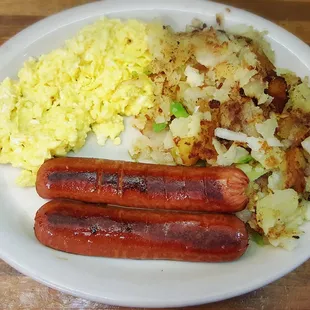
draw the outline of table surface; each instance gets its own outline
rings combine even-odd
[[[95,303],[59,292],[40,284],[16,271],[1,260],[0,262],[0,308],[7,309],[82,309],[111,309],[115,310],[120,308]],[[306,310],[310,309],[310,260],[297,269],[281,279],[265,287],[245,295],[217,303],[192,307],[188,309],[249,309],[292,309]],[[310,0],[222,0],[221,2],[251,11],[273,21],[282,26],[299,37],[310,45]],[[31,24],[49,15],[74,6],[90,2],[90,0],[0,0],[0,45],[19,31]]]

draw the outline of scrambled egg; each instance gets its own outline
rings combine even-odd
[[[153,97],[152,81],[143,73],[151,60],[151,56],[148,50],[146,24],[133,20],[122,22],[118,20],[101,19],[95,23],[84,28],[72,39],[67,41],[64,47],[53,51],[36,59],[28,60],[18,74],[19,80],[15,81],[7,78],[0,85],[0,164],[10,163],[14,166],[24,169],[16,182],[22,186],[34,186],[37,171],[39,167],[45,160],[55,156],[65,156],[70,150],[77,151],[84,145],[87,135],[91,130],[95,133],[99,144],[104,145],[107,139],[112,139],[115,144],[120,144],[119,134],[124,130],[123,117],[136,115],[145,111],[153,105]]]

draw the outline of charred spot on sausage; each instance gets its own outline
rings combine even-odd
[[[207,199],[223,200],[223,197],[221,185],[220,183],[214,180],[208,179],[207,179],[204,181],[205,185],[205,194]]]
[[[136,190],[140,192],[146,192],[147,190],[146,180],[145,177],[141,176],[133,175],[125,175],[123,178],[123,185],[122,187],[123,191],[130,190]]]
[[[125,232],[130,233],[133,231],[132,224],[127,223],[126,225],[125,223],[125,230],[124,228]]]
[[[117,173],[103,173],[102,178],[102,185],[105,186],[111,186],[113,188],[118,188],[119,177]]]
[[[57,171],[50,173],[48,176],[48,181],[52,183],[62,181],[72,181],[70,180],[86,181],[92,183],[96,183],[97,179],[97,173],[95,172],[80,172],[76,171],[72,172],[68,171]]]
[[[163,177],[147,176],[147,192],[150,193],[165,194],[165,182]]]
[[[66,211],[65,211],[58,213],[46,214],[47,220],[51,225],[58,226],[72,225],[78,227],[82,226],[85,220],[85,218],[81,217],[71,216],[66,213]]]
[[[92,235],[96,234],[99,230],[99,228],[97,224],[95,224],[90,227],[91,233]]]

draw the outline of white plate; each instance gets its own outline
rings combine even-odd
[[[36,210],[45,202],[36,195],[35,189],[20,189],[13,184],[18,171],[8,166],[0,166],[0,239],[1,257],[19,271],[49,286],[71,294],[99,302],[125,306],[157,307],[183,306],[216,301],[242,294],[258,288],[271,282],[291,271],[310,257],[310,224],[304,226],[306,233],[300,240],[299,247],[293,252],[267,247],[260,248],[252,243],[244,256],[236,262],[216,264],[157,261],[136,261],[87,257],[67,254],[44,247],[35,238],[33,232],[33,220]],[[196,16],[210,24],[215,24],[215,14],[224,12],[226,26],[243,23],[250,24],[260,30],[268,29],[270,41],[276,52],[278,65],[290,68],[302,76],[310,74],[310,48],[292,35],[268,21],[246,12],[232,8],[230,13],[224,10],[227,6],[204,1],[181,0],[139,1],[111,1],[97,2],[69,10],[45,19],[26,29],[3,45],[0,49],[0,81],[7,76],[14,77],[25,59],[31,56],[37,56],[58,47],[68,38],[73,36],[78,29],[104,15],[112,17],[150,19],[154,17],[160,17],[167,23],[180,30]],[[92,136],[85,147],[78,155],[122,159],[128,159],[126,145],[116,147],[109,144],[103,149],[97,146]],[[132,137],[130,131],[123,135],[124,141],[130,141]]]

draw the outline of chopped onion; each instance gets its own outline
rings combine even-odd
[[[274,147],[283,147],[284,145],[275,137],[271,138],[269,138],[266,140],[269,146]]]
[[[250,148],[254,151],[259,151],[261,148],[264,141],[263,139],[259,138],[252,137],[248,137],[247,139],[247,143]]]
[[[269,146],[274,147],[279,146],[279,147],[284,145],[274,136],[275,132],[275,131],[278,126],[277,120],[274,118],[270,118],[263,122],[255,125],[257,131],[267,142]]]
[[[243,210],[238,212],[235,215],[241,220],[245,223],[246,223],[251,219],[252,213],[250,210],[246,209]]]
[[[217,160],[218,165],[225,166],[229,166],[234,163],[239,163],[244,157],[249,155],[248,151],[247,151],[243,148],[236,145],[237,144],[232,144],[228,151],[223,154],[218,155]]]
[[[173,137],[171,131],[168,131],[163,141],[164,148],[166,149],[170,149],[174,147],[175,145],[174,140],[173,142]]]
[[[213,138],[212,143],[218,155],[220,155],[226,152],[227,151],[226,147],[219,142],[216,138]]]
[[[282,172],[280,171],[274,171],[268,178],[268,188],[274,191],[276,190],[280,190],[284,189],[284,177]]]
[[[241,142],[247,142],[247,138],[248,138],[246,134],[232,131],[224,128],[216,128],[214,134],[215,132],[215,136],[220,138],[232,141]]]
[[[304,140],[301,144],[304,149],[310,154],[310,136]]]
[[[187,83],[192,87],[197,87],[203,85],[204,81],[204,75],[199,73],[199,70],[196,69],[188,65],[185,70],[185,72],[184,72],[187,78]]]
[[[202,49],[197,50],[195,54],[196,58],[197,61],[201,64],[207,67],[214,67],[218,64],[225,60],[225,55],[219,55],[212,52],[214,51],[210,50],[209,50],[205,47]]]

